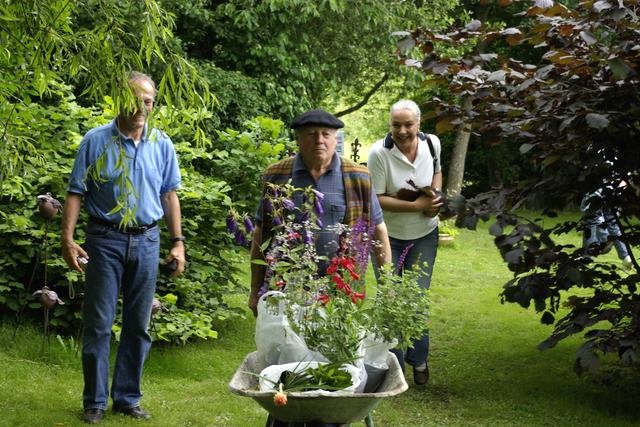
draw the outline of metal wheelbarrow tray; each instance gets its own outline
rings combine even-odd
[[[258,390],[258,377],[249,373],[259,374],[265,367],[259,359],[256,351],[248,354],[233,376],[229,384],[230,391],[238,395],[251,397],[270,413],[272,417],[284,422],[297,422],[348,423],[362,421],[377,405],[382,398],[398,395],[406,390],[408,386],[395,355],[389,352],[387,356],[387,362],[389,369],[376,392],[370,393],[357,393],[333,395],[326,392],[295,392],[287,393],[288,403],[284,406],[276,406],[273,401],[275,391],[262,392]]]

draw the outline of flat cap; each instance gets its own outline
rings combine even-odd
[[[307,111],[294,118],[290,126],[293,129],[309,126],[319,126],[338,129],[344,127],[344,123],[333,115],[321,109],[316,109]]]

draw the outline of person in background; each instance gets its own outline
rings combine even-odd
[[[602,206],[602,188],[593,192],[585,194],[581,202],[580,207],[585,228],[583,236],[583,248],[587,256],[596,255],[600,253],[606,253],[610,250],[612,245],[615,247],[617,254],[624,267],[628,269],[632,267],[632,262],[627,245],[620,238],[622,234],[618,224],[617,214],[610,209],[604,209]]]
[[[392,105],[390,112],[390,133],[375,143],[369,151],[368,165],[376,193],[384,214],[384,218],[387,225],[394,265],[401,272],[403,268],[410,268],[418,263],[427,262],[427,267],[419,279],[420,287],[429,288],[437,251],[438,239],[438,212],[443,203],[440,191],[442,186],[442,174],[439,160],[441,147],[439,139],[434,135],[424,135],[419,131],[421,112],[416,103],[410,100],[401,100]],[[429,373],[427,361],[429,350],[429,336],[425,335],[403,354],[398,350],[393,350],[403,368],[406,362],[413,366],[413,378],[416,385],[427,384]]]
[[[89,130],[80,144],[70,178],[62,219],[62,254],[69,268],[85,272],[85,288],[83,306],[82,362],[84,379],[83,402],[85,423],[95,424],[103,420],[109,397],[109,363],[111,332],[119,296],[122,296],[122,326],[110,393],[114,412],[140,419],[149,419],[151,415],[140,407],[142,369],[152,341],[148,331],[159,263],[160,249],[160,235],[158,220],[164,217],[173,245],[165,262],[175,262],[174,276],[181,274],[185,267],[185,239],[182,235],[180,203],[176,191],[180,186],[181,177],[174,147],[169,137],[156,129],[149,129],[147,119],[154,106],[156,90],[153,80],[145,74],[132,72],[127,85],[139,104],[134,111],[123,111],[111,123]],[[119,180],[123,174],[129,178],[133,188],[128,200],[136,216],[134,221],[124,224],[122,213],[116,207],[123,187]],[[89,217],[84,248],[74,241],[74,232],[83,202]],[[127,156],[123,165],[121,156]]]

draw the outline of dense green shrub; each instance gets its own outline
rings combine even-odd
[[[240,313],[226,305],[222,297],[238,290],[237,272],[244,260],[231,242],[225,228],[225,218],[232,203],[230,182],[234,183],[233,195],[238,201],[238,208],[245,208],[259,196],[259,175],[264,167],[286,151],[289,140],[282,135],[283,127],[281,122],[263,118],[248,122],[246,131],[225,130],[204,147],[196,147],[188,138],[194,133],[188,126],[178,124],[166,108],[158,108],[154,119],[159,127],[168,131],[174,141],[181,165],[183,184],[179,192],[183,215],[183,230],[187,240],[188,268],[181,278],[173,279],[160,275],[157,291],[165,308],[154,316],[152,332],[157,339],[173,342],[184,342],[192,338],[208,338],[217,336],[214,326],[217,321]],[[16,315],[23,319],[40,317],[40,305],[31,294],[45,284],[58,293],[67,304],[56,306],[50,313],[51,326],[59,333],[75,333],[81,327],[82,276],[69,270],[60,255],[59,234],[60,214],[47,223],[39,214],[35,196],[49,192],[64,204],[66,184],[77,148],[84,133],[94,126],[108,122],[112,106],[107,104],[102,112],[78,106],[74,101],[69,88],[60,88],[59,93],[47,103],[16,107],[17,123],[28,128],[39,144],[33,152],[24,151],[23,174],[10,176],[2,182],[0,199],[0,308],[6,316]],[[83,213],[76,231],[76,240],[83,242],[86,218]],[[166,255],[169,245],[166,239],[163,243],[162,256]],[[119,328],[117,324],[113,331],[118,335]],[[44,139],[40,135],[52,135]]]

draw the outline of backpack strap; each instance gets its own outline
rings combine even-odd
[[[433,159],[433,169],[435,174],[436,166],[438,161],[433,144],[429,135],[422,132],[418,132],[418,138],[427,142],[429,151]],[[385,137],[383,142],[383,146],[387,149],[393,148],[394,144],[390,131]]]
[[[418,134],[421,139],[426,139],[430,153],[433,159],[433,168],[434,174],[436,170],[436,166],[438,161],[432,141],[429,135],[421,132]]]

